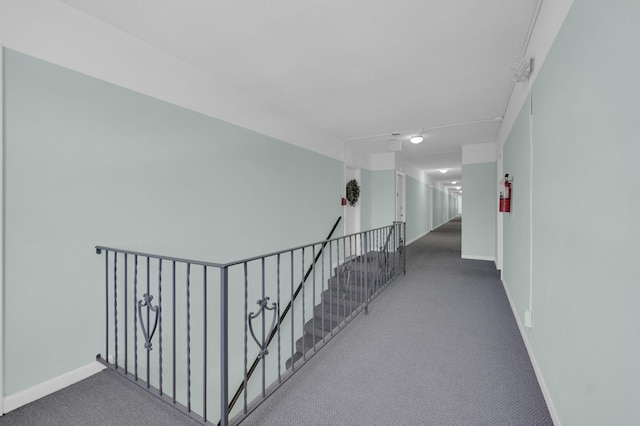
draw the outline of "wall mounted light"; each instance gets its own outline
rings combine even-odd
[[[417,144],[421,143],[424,139],[424,137],[420,135],[416,135],[414,136],[413,136],[409,139],[412,144]]]
[[[458,181],[452,181],[451,183],[455,185],[457,182]]]
[[[440,171],[439,169],[440,173],[445,174],[443,173],[447,173],[448,169],[440,169]]]

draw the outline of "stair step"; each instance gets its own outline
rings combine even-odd
[[[337,291],[350,291],[356,293],[364,291],[366,284],[364,280],[355,282],[349,281],[348,285],[346,281],[338,280],[334,277],[328,280],[327,290],[330,289],[334,292]],[[369,284],[374,281],[375,281],[375,277],[369,277]]]
[[[391,258],[398,253],[397,252],[391,251],[387,252],[375,251],[369,251],[366,256],[366,263],[361,255],[358,258],[349,260],[346,262],[341,264],[334,269],[334,273],[341,272],[343,271],[345,266],[353,271],[361,271],[370,270],[376,267],[379,263],[384,261],[384,258]]]
[[[322,295],[322,302],[326,305],[330,304],[337,307],[341,309],[345,309],[348,311],[354,311],[364,302],[365,298],[362,294],[357,294],[355,295],[351,293],[341,294],[338,292],[333,292],[325,291]],[[341,297],[344,295],[345,297]]]
[[[328,317],[328,315],[324,317],[324,318],[320,316],[316,316],[305,323],[305,327],[307,323],[311,323],[315,320],[315,327],[319,330],[325,329],[323,330],[326,330],[324,331],[333,329],[339,322],[337,322]]]
[[[288,359],[285,364],[286,368],[290,369],[293,363],[297,363],[314,345],[319,343],[334,330],[335,330],[344,319],[361,307],[365,300],[367,289],[370,293],[376,290],[385,278],[390,278],[393,274],[395,266],[399,264],[399,253],[395,252],[384,253],[373,251],[363,256],[351,259],[334,269],[334,275],[327,280],[327,289],[322,292],[320,303],[314,307],[313,317],[306,322],[303,327],[304,336],[296,341],[296,351],[292,358]]]
[[[332,329],[331,324],[327,324],[325,321],[325,325],[323,328],[323,324],[322,319],[316,318],[314,324],[314,319],[310,320],[303,326],[304,332],[315,336],[321,338],[326,336],[330,334]]]
[[[331,325],[335,326],[341,322],[347,317],[351,315],[361,304],[345,305],[347,304],[340,305],[336,305],[329,303],[324,303],[318,306],[314,310],[314,314],[316,321],[324,319],[326,321],[331,321]]]
[[[293,362],[297,363],[297,361],[301,359],[303,356],[303,354],[299,352],[296,352],[293,357]],[[292,365],[292,358],[290,358],[286,361],[285,365],[285,369],[290,369]]]
[[[301,336],[296,342],[296,351],[301,353],[305,353],[314,347],[314,345],[322,341],[322,337],[318,337],[311,334],[304,333],[304,340]],[[304,341],[304,347],[303,344],[303,339]]]
[[[326,297],[337,297],[349,300],[361,300],[366,294],[367,289],[371,290],[375,285],[375,280],[371,280],[367,286],[353,286],[343,287],[336,284],[330,284],[329,290],[325,290],[326,293],[330,293],[331,296]]]
[[[335,309],[327,304],[328,305],[319,305],[314,308],[314,314],[316,321],[324,319],[325,323],[329,323],[333,327],[337,326],[343,319],[351,313],[349,311],[345,314],[344,310]]]

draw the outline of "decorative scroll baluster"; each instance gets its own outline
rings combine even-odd
[[[268,397],[273,391],[269,386],[281,384],[282,346],[280,333],[284,324],[291,330],[291,359],[284,363],[291,374],[361,311],[368,312],[368,305],[390,282],[406,270],[405,223],[397,222],[392,226],[332,239],[331,235],[338,224],[337,222],[325,241],[226,264],[218,264],[96,246],[97,253],[106,252],[104,265],[106,306],[106,354],[113,350],[116,361],[110,363],[98,353],[97,360],[124,375],[131,374],[128,370],[128,333],[133,334],[132,381],[158,396],[164,396],[176,408],[201,422],[208,422],[211,415],[208,405],[211,368],[208,343],[209,338],[208,325],[212,308],[208,306],[209,285],[208,268],[214,268],[220,272],[219,292],[220,346],[219,383],[220,426],[227,426],[233,404],[245,394],[240,422],[250,411],[248,387],[251,375],[262,363],[262,391],[256,402]],[[229,356],[228,341],[229,323],[229,272],[244,269],[244,361],[244,377],[230,403],[228,394]],[[259,309],[249,312],[247,303],[249,289],[248,263],[261,261],[261,299],[256,302]],[[203,326],[193,330],[202,338],[202,360],[194,372],[202,389],[192,389],[191,318],[202,318]],[[192,313],[190,271],[192,264],[203,266],[202,308]],[[167,340],[162,328],[167,328],[166,315],[170,315],[172,339],[171,391],[163,375]],[[287,259],[290,263],[291,300],[281,313],[281,293],[288,285],[282,282]],[[265,381],[265,369],[268,353],[278,357],[271,360],[278,373],[271,384]],[[163,273],[167,261],[171,262],[171,303],[166,300],[167,288]],[[248,363],[248,337],[249,331],[259,352],[253,364]],[[186,348],[186,387],[178,378],[177,362],[181,362]],[[146,351],[146,378],[138,373],[138,356],[144,357]],[[179,334],[177,317],[186,327],[186,347]],[[157,263],[157,289],[153,290],[151,265]],[[179,293],[186,292],[186,310],[178,309]],[[117,311],[123,304],[117,298],[124,285],[125,313]],[[313,318],[307,318],[309,291],[314,308]],[[151,385],[150,368],[157,368],[158,378],[155,385]],[[277,355],[268,350],[269,343],[277,337]],[[123,353],[121,330],[124,330],[124,366],[118,364],[118,359]],[[177,279],[177,273],[186,268],[186,282]],[[298,270],[302,273],[298,289],[294,287]],[[140,265],[141,273],[138,277],[138,257],[148,260]],[[192,395],[203,404],[192,407]],[[273,303],[267,295],[274,291],[277,299]],[[296,308],[294,302],[299,292],[303,295]],[[301,319],[295,315],[295,309],[301,309]],[[138,299],[138,280],[143,297]],[[309,250],[313,260],[306,266]],[[274,270],[267,266],[272,261],[276,261]],[[138,341],[138,321],[142,335]],[[133,332],[127,327],[131,318]],[[149,356],[154,348],[158,356]],[[182,395],[178,386],[185,390],[186,395]],[[268,312],[273,316],[269,325]],[[301,343],[303,350],[295,352]],[[129,266],[128,256],[134,257]],[[319,290],[322,299],[317,300]]]
[[[153,300],[153,296],[145,292],[142,299],[138,301],[138,316],[140,319],[140,323],[144,339],[145,339],[145,348],[148,352],[152,350],[152,345],[151,341],[155,333],[158,323],[160,308],[158,305],[152,305],[151,302]],[[150,327],[150,323],[145,326],[142,312],[142,308],[146,306],[148,317],[151,311],[155,313],[155,318],[153,328]]]
[[[251,335],[254,340],[260,349],[258,357],[261,359],[269,353],[266,344],[267,336],[271,335],[275,325],[277,314],[277,303],[273,302],[270,307],[268,304],[270,297],[265,297],[256,302],[260,308],[256,313],[251,312],[248,314],[247,321]],[[262,314],[266,315],[266,310],[274,311],[271,326],[268,333],[262,336],[262,339],[258,339],[255,334],[252,323],[253,320],[257,318]]]

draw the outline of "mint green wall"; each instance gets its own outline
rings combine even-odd
[[[449,220],[457,215],[457,200],[453,195],[449,194],[448,196],[449,200],[448,209],[448,214]]]
[[[91,78],[9,50],[4,51],[5,242],[4,311],[5,343],[4,371],[5,393],[12,394],[92,362],[103,347],[103,289],[104,259],[92,250],[96,244],[220,262],[323,239],[341,212],[337,190],[341,185],[342,163],[294,146]]]
[[[361,230],[364,231],[372,228],[372,208],[373,188],[372,171],[362,168],[361,171],[361,194],[360,198],[361,208]]]
[[[433,227],[435,228],[447,222],[446,205],[446,194],[442,191],[433,187],[433,196],[432,194],[433,202]]]
[[[395,219],[395,170],[383,170],[381,171],[371,171],[371,178],[372,197],[371,208],[371,228],[376,228],[391,225]]]
[[[524,321],[524,310],[529,308],[530,256],[530,231],[529,226],[531,217],[530,212],[530,154],[529,131],[529,118],[530,104],[528,99],[514,125],[503,149],[503,165],[504,171],[514,178],[510,213],[501,213],[503,220],[503,280],[509,290],[511,297],[518,308],[518,315],[521,321]],[[463,211],[466,207],[466,194],[463,206]]]
[[[428,196],[428,185],[407,175],[406,180],[406,240],[410,241],[424,234],[429,231],[428,213],[429,209]]]
[[[462,178],[464,183],[464,196],[462,230],[462,257],[495,258],[496,244],[497,185],[496,180],[496,162],[491,162],[474,164],[463,164],[462,169]]]
[[[640,364],[637,357],[640,352],[640,319],[637,256],[640,251],[640,228],[637,216],[640,206],[637,191],[637,163],[640,156],[640,128],[637,123],[640,85],[634,71],[640,67],[640,26],[636,23],[640,12],[640,2],[583,0],[575,2],[533,87],[533,306],[534,328],[527,330],[527,336],[563,426],[584,425],[640,425],[640,411],[636,408],[640,397]],[[526,263],[521,259],[508,257],[507,240],[524,258],[528,245],[527,239],[517,240],[505,223],[505,276]],[[513,131],[504,149],[527,149],[526,135],[521,124]],[[504,170],[526,170],[526,153],[504,156]],[[517,204],[510,220],[528,227],[527,205]],[[514,188],[514,202],[528,195],[517,174]],[[522,294],[527,284],[513,274],[512,292]],[[518,312],[526,308],[521,300],[516,300]],[[528,114],[526,106],[521,114]]]

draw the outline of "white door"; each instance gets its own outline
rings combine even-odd
[[[433,188],[430,186],[428,186],[428,217],[429,231],[433,230],[433,211],[434,207],[433,200]]]
[[[401,173],[396,173],[396,221],[406,222],[406,198],[405,194],[406,176]]]

